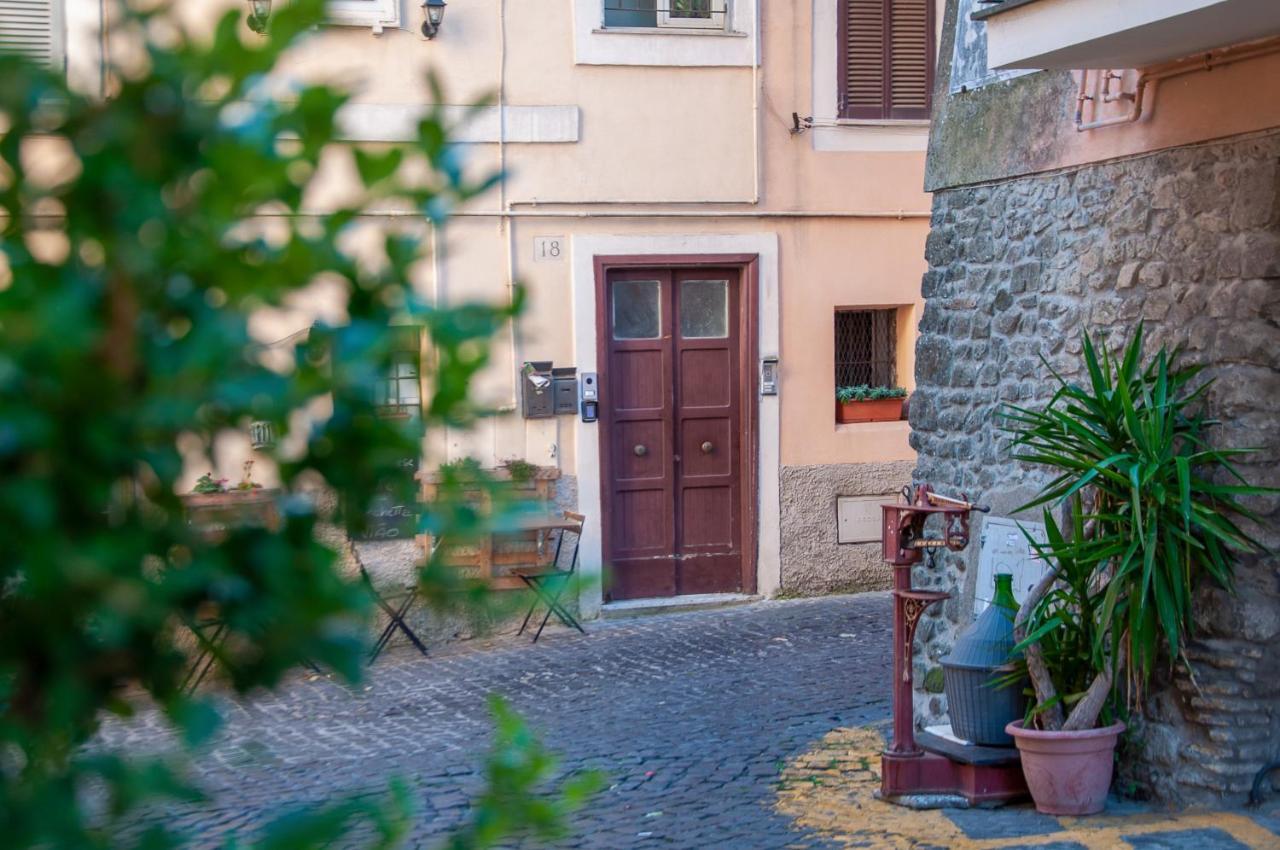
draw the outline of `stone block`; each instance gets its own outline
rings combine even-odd
[[[1138,273],[1142,266],[1141,262],[1135,261],[1131,261],[1122,266],[1115,280],[1115,289],[1127,289],[1133,286],[1137,278]]]
[[[1010,291],[1015,294],[1030,291],[1035,291],[1038,287],[1038,282],[1042,269],[1042,264],[1037,260],[1029,260],[1014,265],[1010,278]]]
[[[1240,248],[1240,276],[1246,278],[1280,278],[1280,235],[1272,232],[1256,231],[1241,235]]]
[[[1151,262],[1142,266],[1138,274],[1138,284],[1144,288],[1151,289],[1161,287],[1164,285],[1166,278],[1166,265],[1162,262]]]

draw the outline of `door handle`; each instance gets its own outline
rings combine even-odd
[[[709,454],[713,451],[714,447],[713,443],[710,441],[704,441],[700,446],[702,453]]]
[[[637,444],[633,449],[633,452],[636,456],[641,457],[645,456],[648,452],[647,447],[641,444]]]

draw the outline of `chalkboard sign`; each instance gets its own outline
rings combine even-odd
[[[375,497],[370,508],[366,514],[367,524],[362,540],[413,540],[417,529],[417,502],[399,503],[394,494],[398,488],[388,487],[385,492]],[[418,466],[417,458],[407,458],[401,462],[401,472],[407,479],[407,483],[411,484]],[[411,486],[403,488],[400,492],[415,492]]]

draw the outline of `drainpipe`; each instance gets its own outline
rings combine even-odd
[[[511,210],[506,198],[506,160],[505,137],[506,127],[505,112],[506,29],[505,16],[506,0],[499,0],[497,6],[499,59],[497,101],[499,117],[498,146],[500,180],[499,185],[499,208],[505,211]],[[509,371],[511,379],[511,389],[509,400],[499,410],[503,412],[517,411],[522,350],[517,318],[513,316],[509,321],[510,335],[510,356]],[[505,236],[507,303],[513,306],[515,298],[515,255],[514,220],[505,216],[499,219],[499,229]],[[497,427],[491,429],[494,457],[497,458]]]
[[[761,95],[759,75],[760,58],[760,43],[762,27],[762,15],[761,8],[764,0],[753,0],[753,24],[751,57],[752,69],[751,79],[752,91],[752,142],[753,164],[753,193],[749,204],[758,205],[761,199],[762,142],[760,130],[760,109]]]
[[[1147,86],[1151,83],[1201,71],[1208,71],[1243,61],[1280,53],[1280,36],[1260,41],[1207,52],[1201,55],[1147,68],[1138,74],[1133,93],[1121,92],[1112,96],[1109,85],[1112,72],[1107,70],[1102,92],[1104,102],[1126,99],[1133,101],[1127,113],[1112,118],[1084,121],[1085,102],[1096,98],[1088,93],[1089,70],[1082,70],[1076,99],[1075,128],[1078,132],[1137,122],[1144,112]]]

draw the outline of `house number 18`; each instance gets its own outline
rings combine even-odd
[[[534,238],[534,261],[560,261],[566,253],[566,241],[564,236],[542,236]]]

